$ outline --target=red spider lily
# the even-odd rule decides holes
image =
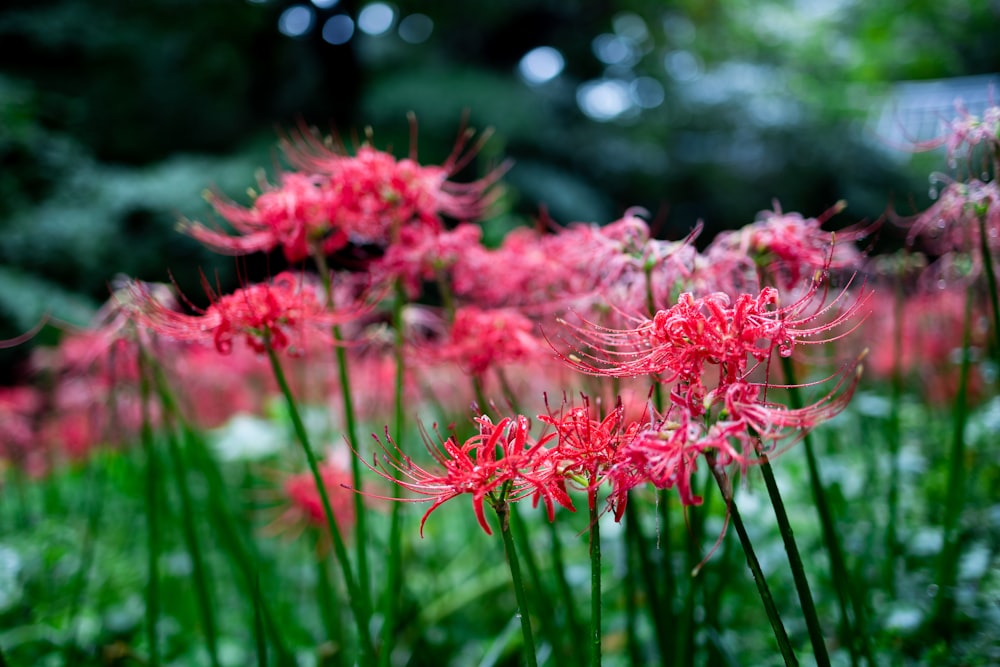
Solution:
[[[783,213],[776,201],[773,210],[760,213],[757,221],[738,230],[720,233],[705,250],[705,257],[712,263],[743,265],[754,270],[767,269],[772,278],[777,279],[781,288],[800,284],[802,277],[818,270],[839,269],[855,270],[861,266],[862,255],[852,243],[871,234],[876,225],[858,225],[833,233],[825,231],[820,227],[847,205],[842,201],[816,218],[805,218],[797,213]]]
[[[374,274],[386,277],[386,283],[398,278],[410,297],[414,299],[419,295],[422,282],[438,280],[470,250],[481,248],[482,228],[477,225],[463,223],[449,231],[424,227],[404,227],[399,233],[399,242],[388,247],[384,256],[375,262],[371,269]]]
[[[338,205],[336,194],[325,177],[300,173],[283,173],[278,185],[261,184],[262,191],[249,209],[214,194],[209,196],[209,200],[216,212],[231,225],[238,235],[234,236],[196,222],[182,222],[180,229],[216,251],[227,254],[240,255],[261,251],[266,252],[280,246],[289,262],[301,262],[317,249],[325,254],[329,254],[345,246],[349,240],[346,232],[334,224],[332,213]]]
[[[849,334],[859,323],[844,330],[860,312],[869,297],[864,292],[848,305],[842,303],[849,296],[848,287],[827,304],[819,280],[813,280],[807,292],[788,306],[779,306],[778,290],[767,286],[757,294],[740,294],[733,302],[727,294],[715,293],[697,299],[689,293],[683,293],[673,307],[657,312],[652,319],[643,321],[635,328],[618,330],[593,326],[569,326],[576,340],[595,351],[580,351],[562,357],[577,369],[591,374],[614,377],[630,377],[660,373],[664,382],[679,381],[699,386],[707,363],[719,366],[719,384],[731,383],[743,377],[751,370],[748,360],[765,361],[776,348],[781,356],[790,356],[796,344],[819,344],[831,342]]]
[[[449,500],[464,494],[471,494],[475,514],[480,525],[487,534],[493,534],[485,518],[484,503],[496,504],[538,494],[549,504],[550,499],[567,505],[569,501],[546,472],[548,468],[545,464],[545,445],[554,437],[553,433],[534,441],[528,434],[529,423],[526,417],[506,418],[495,424],[486,415],[475,419],[480,432],[460,445],[454,435],[444,439],[438,434],[439,445],[435,445],[428,434],[424,433],[425,446],[442,470],[432,471],[417,466],[386,433],[387,444],[377,439],[383,453],[366,466],[384,478],[424,498],[401,499],[406,502],[433,502],[422,518],[420,525],[421,537],[425,522],[433,511]]]
[[[795,409],[788,408],[782,404],[765,401],[764,394],[768,388],[781,388],[781,385],[768,385],[744,382],[735,382],[718,391],[712,392],[706,402],[713,403],[718,398],[724,406],[723,414],[727,420],[740,423],[762,443],[781,440],[792,434],[799,436],[840,413],[850,402],[861,376],[860,359],[845,366],[838,375],[836,385],[822,398],[810,405]],[[831,378],[812,384],[819,384]]]
[[[284,521],[301,521],[320,529],[325,529],[328,525],[318,488],[311,472],[306,471],[286,477],[282,486],[289,505],[279,520]],[[352,479],[350,471],[327,459],[319,464],[320,477],[331,501],[331,507],[341,530],[354,523],[354,506],[351,495],[347,490],[350,486]]]
[[[998,245],[997,239],[1000,232],[1000,186],[997,181],[983,182],[973,179],[965,183],[953,181],[942,175],[937,176],[948,181],[934,204],[921,214],[910,218],[897,219],[897,224],[908,227],[907,244],[911,247],[921,240],[930,252],[940,255],[955,251],[972,253],[974,261],[978,261],[978,250],[980,242],[980,218],[985,224],[988,245],[995,250]]]
[[[540,421],[553,426],[558,437],[558,442],[554,455],[558,457],[560,470],[567,478],[583,477],[588,480],[587,487],[593,489],[601,482],[602,474],[618,461],[618,452],[622,445],[632,439],[641,427],[635,422],[626,422],[624,406],[620,399],[612,410],[602,419],[595,419],[589,397],[582,396],[582,406],[564,406],[558,415],[552,412],[538,417]]]
[[[440,359],[458,363],[463,370],[475,376],[481,376],[491,368],[515,362],[525,361],[540,356],[544,346],[534,334],[537,325],[516,309],[502,309],[484,310],[474,306],[463,306],[456,310],[449,338],[436,354]]]
[[[472,132],[461,131],[451,155],[440,165],[423,166],[417,163],[414,122],[410,156],[400,160],[367,144],[361,146],[352,157],[340,143],[321,138],[313,132],[302,129],[283,142],[283,148],[290,163],[299,170],[328,176],[337,196],[338,205],[333,223],[361,242],[385,244],[393,240],[400,226],[413,222],[436,228],[440,226],[439,214],[465,221],[481,218],[499,195],[492,188],[509,166],[506,162],[476,182],[455,183],[448,178],[467,166],[488,138],[488,133],[471,145]]]
[[[316,287],[303,277],[284,272],[275,277],[270,284],[256,284],[241,288],[229,295],[217,296],[203,276],[203,286],[213,303],[199,315],[187,315],[163,306],[142,283],[132,283],[129,288],[132,302],[130,307],[139,323],[159,334],[173,339],[204,342],[210,338],[221,355],[232,352],[233,337],[244,336],[247,345],[257,353],[287,349],[294,352],[302,346],[294,347],[289,334],[298,334],[300,344],[304,327],[308,326],[321,333],[323,328],[355,319],[365,308],[360,302],[338,311],[325,310],[318,296]]]
[[[733,446],[732,440],[746,440],[745,427],[722,421],[707,428],[701,419],[693,419],[687,410],[677,409],[675,420],[659,420],[627,441],[618,454],[618,462],[608,473],[613,489],[609,502],[616,507],[616,520],[623,513],[628,491],[642,483],[651,483],[659,489],[677,488],[683,505],[700,505],[703,499],[693,493],[691,479],[697,470],[697,459],[709,451],[721,456],[718,465],[725,467],[734,462],[745,463],[746,459],[741,450]]]
[[[946,132],[940,137],[926,141],[914,143],[914,150],[919,151],[932,150],[944,145],[950,166],[954,168],[957,164],[955,156],[964,146],[969,158],[977,145],[983,144],[988,147],[987,154],[1000,150],[1000,107],[994,104],[986,108],[981,117],[971,114],[959,101],[955,105],[958,116],[952,120],[945,123]]]
[[[182,230],[219,252],[239,255],[281,247],[289,262],[298,262],[315,253],[329,254],[351,243],[385,245],[397,241],[402,227],[413,225],[441,230],[441,214],[462,220],[480,219],[496,198],[492,188],[507,168],[505,164],[478,181],[460,184],[447,180],[470,161],[482,143],[468,147],[469,134],[462,135],[452,155],[440,166],[422,166],[413,157],[400,160],[367,144],[358,148],[354,156],[303,130],[282,145],[296,172],[282,173],[276,185],[261,182],[261,191],[249,209],[212,194],[209,199],[217,214],[234,227],[235,236],[193,222],[181,222]]]

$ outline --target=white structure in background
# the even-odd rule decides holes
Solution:
[[[927,141],[942,136],[945,130],[945,124],[958,116],[956,103],[972,115],[981,115],[988,106],[1000,104],[1000,73],[934,80],[899,82],[893,86],[883,103],[873,109],[868,122],[868,132],[876,144],[884,147],[887,153],[897,156],[900,161],[908,160],[908,151],[915,142]]]

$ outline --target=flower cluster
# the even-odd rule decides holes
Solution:
[[[238,233],[234,236],[197,222],[183,222],[181,229],[216,251],[238,255],[281,248],[289,262],[297,262],[316,255],[327,255],[349,244],[386,246],[398,239],[402,229],[413,226],[441,232],[443,215],[460,220],[477,220],[492,202],[491,188],[506,168],[498,168],[476,183],[455,183],[448,179],[475,153],[476,147],[466,153],[468,134],[460,139],[452,156],[442,165],[420,165],[413,157],[400,160],[365,143],[353,155],[305,130],[284,144],[287,159],[298,171],[282,173],[276,185],[264,182],[249,209],[214,193],[207,197],[217,213]]]
[[[425,445],[442,470],[427,470],[415,464],[386,433],[386,444],[379,441],[381,453],[369,467],[384,478],[431,501],[431,505],[422,518],[420,526],[421,535],[428,516],[445,502],[466,493],[471,494],[474,510],[479,524],[488,535],[492,532],[486,519],[484,506],[487,501],[492,505],[531,496],[537,501],[543,499],[552,520],[555,502],[572,509],[572,503],[558,476],[558,471],[545,446],[552,438],[552,434],[536,439],[529,437],[530,421],[522,415],[502,419],[494,424],[488,416],[482,415],[475,419],[479,433],[460,444],[454,435],[445,438],[438,436],[438,447],[425,432]]]
[[[331,326],[355,319],[363,311],[360,302],[340,311],[328,310],[320,301],[316,286],[305,276],[286,272],[278,275],[269,283],[249,285],[227,295],[217,296],[204,278],[202,284],[213,303],[199,315],[188,315],[164,305],[151,294],[144,284],[136,282],[130,285],[131,307],[140,323],[151,330],[170,339],[185,341],[212,341],[220,354],[232,353],[234,338],[242,336],[249,347],[258,353],[274,350],[302,351],[301,340],[306,326],[320,333]],[[293,345],[293,337],[298,337],[300,346]]]

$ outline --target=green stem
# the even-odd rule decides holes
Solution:
[[[994,361],[1000,371],[1000,303],[998,303],[998,291],[995,273],[987,235],[985,213],[978,216],[980,236],[980,248],[982,256],[982,260],[987,280],[988,291],[993,318],[993,332],[991,348],[994,354]]]
[[[330,504],[329,497],[319,469],[317,459],[310,444],[309,438],[298,411],[296,402],[289,387],[277,355],[269,345],[267,350],[273,373],[280,390],[285,399],[297,438],[304,452],[318,492],[333,542],[335,554],[343,575],[348,590],[349,602],[357,627],[362,656],[361,664],[373,664],[375,657],[375,651],[369,631],[370,613],[365,603],[365,598],[353,573],[343,538]]]
[[[341,623],[338,612],[340,607],[337,592],[331,580],[326,560],[320,560],[316,562],[317,572],[317,584],[320,596],[319,604],[322,618],[326,627],[327,638],[333,645],[333,654],[334,664],[343,664],[344,643]]]
[[[629,539],[629,530],[626,525],[625,558],[626,569],[624,583],[626,622],[625,626],[626,642],[629,658],[629,664],[633,667],[638,667],[645,664],[639,647],[637,629],[638,612],[637,607],[637,588],[636,581],[637,577],[635,560],[632,556],[632,551]],[[626,522],[628,520],[626,511]]]
[[[590,520],[589,529],[589,550],[591,570],[591,622],[590,635],[591,659],[590,663],[592,667],[600,667],[602,662],[601,579],[601,555],[598,506],[596,489],[588,488],[588,495],[589,515]]]
[[[797,666],[798,662],[792,649],[791,644],[761,568],[751,541],[744,525],[732,492],[731,486],[724,472],[716,467],[714,456],[708,455],[708,463],[727,504],[730,518],[736,530],[754,580],[785,665],[789,667]]]
[[[205,444],[197,432],[189,425],[180,410],[161,367],[143,352],[142,361],[152,375],[166,416],[178,426],[188,447],[188,454],[193,457],[200,473],[208,486],[209,509],[214,529],[219,538],[219,542],[226,550],[242,574],[248,592],[252,599],[254,583],[258,577],[258,555],[252,547],[245,546],[244,541],[250,541],[239,528],[243,525],[233,517],[226,503],[229,495],[215,461],[208,453]],[[285,645],[281,631],[268,604],[262,598],[260,602],[263,619],[274,643],[279,664],[286,665],[295,661]],[[152,458],[155,463],[155,451]]]
[[[402,502],[396,502],[392,504],[389,535],[387,585],[384,592],[381,642],[380,667],[389,667],[397,630],[397,621],[402,585],[402,546],[401,529]],[[403,317],[403,310],[407,300],[406,294],[401,282],[397,280],[395,287],[395,298],[393,303],[392,316],[394,328],[394,350],[396,365],[394,407],[394,436],[397,443],[402,441],[405,428],[404,392],[405,372],[405,335]],[[402,487],[395,483],[392,487],[393,497],[398,498]],[[393,474],[397,480],[402,473],[394,469]],[[357,461],[356,455],[352,460]]]
[[[104,492],[98,487],[102,486],[103,475],[99,474],[101,463],[92,461],[88,471],[89,498],[87,504],[87,520],[79,551],[81,560],[79,569],[72,586],[73,594],[68,616],[72,625],[71,634],[66,646],[65,665],[70,666],[76,664],[78,653],[76,649],[78,625],[76,617],[86,592],[95,550],[96,535],[102,511]]]
[[[518,609],[517,613],[520,623],[525,651],[524,655],[528,667],[537,667],[537,661],[534,641],[530,622],[528,606],[518,559],[509,523],[511,519],[511,514],[509,506],[505,500],[495,504],[494,509],[498,518],[503,539],[506,558],[510,571]]]
[[[527,530],[520,516],[511,523],[511,530],[516,547],[523,556],[528,575],[535,594],[532,599],[537,609],[544,634],[555,651],[556,656],[563,655],[564,643],[568,634],[559,632],[555,623],[556,615],[542,577],[541,570],[534,556]],[[575,649],[577,643],[571,640],[569,648]],[[516,509],[512,509],[511,513],[516,513]]]
[[[760,453],[760,465],[769,497],[771,501],[788,558],[800,604],[802,609],[818,667],[829,667],[830,661],[822,631],[801,558],[783,501],[766,454]]]
[[[261,611],[261,598],[259,577],[255,575],[252,589],[252,593],[254,605],[254,634],[257,652],[257,661],[258,667],[267,667],[268,662],[267,657],[267,646],[265,638],[265,633],[263,625],[263,615]]]
[[[192,562],[192,575],[194,579],[196,596],[205,631],[207,647],[211,664],[215,667],[219,667],[215,622],[208,585],[209,578],[202,556],[201,548],[194,520],[197,511],[193,502],[186,478],[187,472],[182,453],[175,434],[169,425],[166,430],[167,449],[172,463],[174,476],[181,502],[182,528],[188,552]]]
[[[667,666],[673,664],[674,651],[675,627],[672,621],[672,609],[669,602],[664,602],[660,594],[659,583],[655,575],[658,569],[662,569],[665,575],[663,579],[672,579],[672,568],[669,558],[669,553],[665,552],[665,562],[658,568],[654,566],[649,557],[649,547],[647,538],[642,534],[640,512],[641,505],[638,497],[634,493],[629,492],[626,511],[626,541],[628,548],[638,559],[640,572],[643,578],[650,613],[661,658],[661,664]]]
[[[357,420],[350,380],[349,365],[343,335],[339,326],[333,325],[332,331],[343,409],[345,434],[352,447],[360,449],[361,445],[358,435]],[[368,542],[367,533],[367,508],[361,493],[355,493],[353,497],[355,518],[354,528],[356,557],[358,565],[358,589],[363,596],[361,605],[366,609],[371,609],[370,590],[370,578],[366,550]],[[332,308],[334,304],[332,273],[326,261],[325,255],[317,248],[313,255],[324,287],[327,308]],[[351,456],[351,465],[352,483],[355,489],[362,489],[362,464],[359,456]]]
[[[802,442],[806,457],[812,494],[820,520],[825,546],[830,559],[832,577],[837,595],[842,625],[848,632],[848,645],[853,658],[856,652],[859,639],[869,664],[873,665],[874,661],[868,637],[870,631],[866,619],[865,606],[855,593],[856,589],[848,573],[841,540],[822,480],[811,434],[805,433]],[[801,572],[801,585],[797,578],[796,583],[815,650],[817,640],[823,647],[823,655],[826,656],[825,647],[804,573]],[[789,401],[793,409],[801,409],[804,403],[791,359],[786,357],[781,357],[782,368],[788,385]],[[763,465],[765,480],[774,478],[768,461]],[[789,526],[786,550],[790,542],[798,560],[798,553]],[[780,495],[775,484],[771,503],[781,503]],[[848,612],[848,599],[850,599],[854,614],[855,624],[851,624]],[[814,617],[811,626],[808,613],[811,608]],[[798,571],[793,563],[793,575]],[[789,550],[790,562],[794,556]],[[803,595],[807,596],[809,604],[803,599]],[[782,503],[781,515],[785,512]],[[817,661],[821,655],[817,650]]]
[[[967,399],[968,383],[971,360],[971,328],[973,295],[971,287],[968,291],[963,326],[963,340],[958,389],[955,400],[952,446],[949,455],[949,470],[944,519],[944,541],[939,565],[938,592],[933,621],[944,639],[949,640],[953,633],[952,617],[955,605],[954,588],[957,578],[959,547],[958,530],[965,492],[965,453],[966,447],[965,432],[968,410]]]
[[[565,610],[570,640],[578,661],[583,662],[582,652],[575,638],[582,636],[582,629],[576,613],[576,601],[566,575],[566,566],[561,542],[555,522],[544,521],[549,531],[551,553],[554,573]]]
[[[903,383],[902,354],[903,338],[903,322],[905,301],[901,281],[896,284],[894,304],[893,361],[891,380],[890,408],[887,438],[889,447],[890,467],[888,482],[887,508],[888,512],[885,541],[886,558],[883,576],[884,586],[891,600],[896,598],[896,566],[899,554],[899,543],[897,531],[899,496],[901,421],[900,417]]]
[[[146,460],[147,561],[147,577],[145,613],[147,641],[149,646],[148,667],[159,667],[160,661],[157,633],[160,609],[159,598],[159,576],[158,563],[160,551],[159,519],[157,510],[159,483],[161,474],[153,440],[152,422],[149,410],[151,388],[145,355],[140,353],[139,358],[140,392],[142,419],[140,437]]]

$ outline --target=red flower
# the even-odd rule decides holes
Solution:
[[[363,243],[387,244],[394,241],[400,227],[413,223],[436,228],[440,226],[440,214],[464,221],[481,218],[497,196],[492,187],[509,166],[505,163],[480,180],[468,183],[456,183],[448,179],[468,164],[480,148],[487,135],[470,147],[469,142],[474,133],[462,131],[452,153],[441,165],[424,166],[417,163],[414,145],[408,158],[397,160],[393,155],[364,144],[352,156],[338,143],[326,140],[309,131],[303,130],[292,135],[282,146],[292,166],[304,171],[328,176],[338,204],[332,212],[332,223],[345,231],[352,240]]]
[[[439,358],[458,363],[463,370],[479,377],[492,367],[531,359],[541,353],[543,346],[534,333],[537,325],[515,309],[502,309],[485,310],[472,306],[464,306],[456,310],[449,338],[438,353]]]
[[[327,178],[310,174],[283,173],[278,185],[263,184],[262,191],[249,209],[216,195],[211,195],[209,200],[217,213],[231,225],[238,234],[234,236],[207,227],[197,222],[181,222],[181,229],[214,250],[222,253],[238,255],[261,251],[266,252],[280,246],[289,262],[300,262],[317,249],[327,255],[346,245],[348,240],[344,230],[334,225],[331,215],[338,203]]]
[[[425,498],[404,499],[406,502],[433,502],[421,519],[420,532],[430,514],[447,501],[464,494],[471,494],[475,514],[480,525],[487,534],[493,534],[485,518],[484,502],[494,505],[539,493],[548,501],[551,497],[561,503],[569,501],[556,489],[547,488],[552,482],[549,475],[537,474],[544,469],[545,444],[555,435],[551,434],[536,441],[528,436],[529,423],[526,417],[505,418],[495,425],[484,415],[476,418],[480,433],[459,445],[454,435],[444,439],[439,435],[440,445],[435,445],[425,432],[425,445],[442,470],[432,471],[417,466],[387,434],[387,441],[394,451],[380,441],[383,455],[377,456],[373,464],[365,463],[372,470],[387,480]]]
[[[705,256],[711,264],[742,264],[755,273],[760,269],[765,269],[772,279],[777,280],[780,287],[790,287],[801,284],[802,278],[818,270],[839,269],[855,270],[860,267],[862,256],[852,242],[870,235],[876,225],[857,225],[833,233],[824,230],[820,227],[834,215],[843,210],[846,205],[842,201],[816,218],[804,218],[800,213],[783,213],[775,201],[775,210],[759,213],[757,221],[738,230],[720,233],[706,249]]]
[[[633,329],[616,330],[596,327],[570,327],[576,340],[594,350],[564,356],[575,368],[592,374],[615,377],[631,377],[650,374],[662,374],[662,382],[678,381],[700,388],[707,363],[719,366],[719,384],[731,383],[743,377],[751,370],[750,361],[763,362],[776,350],[783,356],[789,356],[796,344],[821,344],[844,337],[858,325],[845,330],[867,301],[867,294],[862,294],[849,304],[841,303],[849,296],[846,289],[829,303],[824,303],[819,281],[813,281],[806,293],[787,307],[778,306],[778,291],[767,286],[756,295],[742,293],[733,302],[727,294],[715,293],[698,299],[684,292],[673,307],[657,312],[652,319],[643,321]]]
[[[339,311],[328,311],[321,305],[315,286],[303,277],[286,272],[276,276],[270,284],[256,284],[241,288],[228,295],[216,296],[205,278],[202,284],[213,302],[200,316],[187,315],[167,308],[152,296],[143,283],[131,283],[132,309],[139,322],[157,333],[172,339],[204,342],[211,338],[220,354],[232,352],[233,338],[243,336],[248,346],[259,354],[271,349],[277,351],[285,349],[295,352],[301,349],[302,328],[309,325],[318,330],[356,318],[365,308],[357,304]],[[291,335],[298,335],[300,345],[294,347]]]

